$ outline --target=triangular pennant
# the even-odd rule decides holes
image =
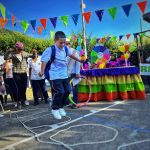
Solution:
[[[100,40],[100,38],[97,38],[96,41],[97,44]]]
[[[75,14],[71,16],[75,25],[77,25],[78,22],[79,14]]]
[[[112,7],[114,8],[109,8],[108,11],[111,16],[113,19],[114,21],[117,11],[117,7]]]
[[[38,35],[40,35],[42,33],[43,29],[40,25],[38,28]]]
[[[145,1],[141,2],[137,2],[137,4],[139,8],[143,15],[144,13],[146,8],[147,2],[148,1]]]
[[[104,10],[96,10],[95,12],[98,17],[99,21],[101,22],[102,21],[102,17],[103,17]]]
[[[40,21],[44,29],[46,29],[46,27],[47,19],[45,18],[41,18]]]
[[[30,23],[34,31],[35,31],[36,25],[36,20],[31,20]]]
[[[15,21],[15,16],[13,14],[11,17],[12,26],[14,27]]]
[[[0,28],[2,28],[3,29],[7,23],[8,21],[8,19],[6,18],[0,18]]]
[[[5,18],[5,14],[6,16],[5,12],[6,10],[3,4],[0,3],[0,10],[3,18]]]
[[[50,18],[50,20],[54,28],[56,28],[57,18],[58,17],[52,17],[54,18]]]
[[[24,33],[25,33],[29,26],[29,23],[26,21],[22,21],[20,22],[22,27],[24,31]]]
[[[140,33],[133,33],[134,38],[137,39],[137,35]]]
[[[85,12],[81,15],[83,15],[86,22],[88,24],[90,20],[92,12]]]
[[[53,39],[54,39],[55,32],[54,31],[50,31],[50,38]]]
[[[130,38],[131,34],[128,34],[126,36],[128,40]]]
[[[130,4],[122,6],[123,9],[126,15],[126,16],[130,16],[129,15],[131,8],[132,4]]]
[[[120,35],[119,38],[119,42],[123,37],[123,35]]]
[[[60,18],[62,21],[65,27],[67,27],[68,23],[68,16],[60,16]]]

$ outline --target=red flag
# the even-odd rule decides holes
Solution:
[[[90,19],[92,13],[90,12],[85,12],[81,15],[83,15],[85,19],[87,24],[89,23]]]
[[[142,2],[138,2],[137,4],[139,8],[143,15],[144,13],[146,8],[147,2],[148,1],[144,1]]]
[[[14,28],[15,20],[15,16],[13,15],[11,17],[12,25]]]
[[[41,18],[40,21],[44,29],[46,29],[46,27],[47,19],[45,18]]]
[[[126,36],[128,40],[130,38],[131,34],[128,34]]]
[[[41,32],[42,34],[43,28],[39,26],[38,29],[38,33],[40,36]]]
[[[6,18],[0,18],[0,28],[2,28],[3,29],[7,23],[8,21],[8,19]]]

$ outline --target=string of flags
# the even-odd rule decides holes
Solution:
[[[14,14],[8,12],[3,4],[0,3],[0,11],[2,16],[0,19],[0,28],[4,28],[8,22],[10,20],[11,20],[12,26],[12,27],[16,26],[16,22],[20,22],[22,28],[25,34],[30,24],[32,26],[33,32],[34,30],[35,32],[36,28],[39,35],[44,31],[42,30],[46,30],[47,24],[48,19],[51,23],[54,29],[56,28],[58,19],[60,19],[66,28],[68,25],[68,20],[70,16],[68,15],[56,17],[48,18],[43,18],[39,19],[41,26],[37,26],[37,19],[28,21],[24,20],[18,20],[14,15]],[[83,16],[87,24],[90,22],[91,17],[94,11],[96,15],[97,16],[99,21],[101,22],[104,15],[105,11],[104,9],[100,9],[98,10],[87,12],[82,13]],[[143,0],[145,1],[137,2],[136,4],[142,14],[144,14],[146,9],[147,4],[147,0]],[[117,7],[107,8],[108,13],[109,13],[113,20],[116,18],[116,15],[118,11],[118,9]],[[130,15],[130,12],[133,4],[129,4],[121,6],[122,8],[122,9],[127,17]],[[75,25],[76,26],[77,26],[80,14],[72,14],[71,17]],[[127,34],[129,35],[126,35],[127,39],[129,39],[131,34]],[[123,36],[119,36],[120,41],[121,40]],[[9,14],[9,17],[7,17],[6,19],[7,14]],[[53,35],[53,34],[51,31],[50,33]]]

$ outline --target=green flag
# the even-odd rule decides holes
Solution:
[[[108,11],[111,16],[113,19],[114,21],[117,11],[117,7],[112,7],[114,8],[109,8]]]
[[[60,16],[60,18],[62,21],[65,27],[67,27],[68,23],[68,16]]]
[[[112,38],[111,36],[111,39],[114,43],[117,39],[117,36],[113,36]]]
[[[50,38],[53,39],[54,39],[55,32],[51,30],[50,33]]]
[[[3,18],[5,18],[5,12],[6,10],[4,6],[0,3],[0,10]]]
[[[21,25],[24,31],[24,33],[25,33],[29,26],[29,23],[26,21],[21,21]]]

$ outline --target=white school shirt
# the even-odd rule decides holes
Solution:
[[[28,62],[29,68],[31,68],[31,80],[39,80],[44,79],[44,76],[41,77],[40,78],[39,73],[41,70],[41,59],[38,57],[36,62],[34,62],[31,58]]]
[[[71,74],[80,74],[80,66],[81,68],[80,62],[77,61],[73,59],[68,57],[68,75],[70,78]],[[79,54],[75,49],[71,48],[69,49],[73,52],[71,53],[78,58],[80,58]]]
[[[50,80],[63,79],[64,79],[68,78],[67,69],[67,59],[66,55],[65,48],[59,49],[61,48],[59,48],[55,45],[56,52],[55,59],[52,63],[51,66],[50,71],[49,69]],[[46,63],[50,60],[52,51],[51,47],[48,47],[43,53],[41,59],[42,62],[46,62]],[[67,56],[71,56],[72,55],[72,51],[68,48],[68,51]]]

